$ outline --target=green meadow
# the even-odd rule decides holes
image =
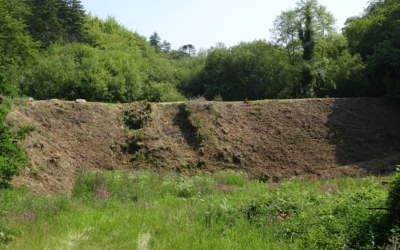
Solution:
[[[1,190],[0,194],[1,224],[0,247],[7,249],[264,249],[390,249],[385,244],[389,236],[391,225],[387,219],[387,210],[367,209],[385,207],[390,187],[381,183],[394,179],[391,177],[344,178],[329,180],[310,180],[306,178],[292,178],[277,183],[254,180],[242,173],[230,171],[219,173],[212,176],[206,175],[190,177],[170,174],[166,175],[145,171],[134,172],[118,170],[111,172],[91,172],[79,175],[72,192],[57,196],[36,195],[24,189]]]

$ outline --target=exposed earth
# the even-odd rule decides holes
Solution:
[[[225,169],[233,169],[248,172],[251,176],[265,180],[270,179],[277,180],[294,176],[301,176],[309,178],[332,178],[343,176],[389,174],[394,172],[396,164],[400,164],[400,106],[385,99],[363,99],[322,99],[252,102],[246,103],[207,102],[200,100],[194,100],[184,103],[172,103],[156,104],[141,102],[127,104],[75,103],[56,100],[27,102],[15,106],[8,119],[15,120],[17,125],[35,124],[38,128],[23,143],[30,158],[30,164],[22,172],[21,176],[14,178],[13,185],[26,185],[38,193],[60,193],[71,190],[76,173],[96,169],[153,169],[160,172],[179,172],[189,175],[200,173],[212,173]]]

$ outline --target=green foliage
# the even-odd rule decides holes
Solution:
[[[300,58],[299,53],[301,43],[298,37],[298,16],[296,11],[282,11],[280,15],[275,18],[273,30],[271,29],[273,36],[274,42],[287,53],[288,57],[288,61],[291,66],[295,66],[297,62],[298,62]]]
[[[188,45],[184,45],[180,47],[179,47],[178,51],[182,52],[190,56],[194,56],[196,52],[196,51],[195,47],[191,44],[186,44]]]
[[[29,24],[28,30],[35,41],[39,41],[43,48],[47,48],[54,43],[62,43],[64,44],[74,42],[82,41],[85,35],[84,32],[84,19],[85,13],[80,1],[78,0],[26,0],[26,2],[30,8],[31,12],[29,15],[25,15],[24,17]]]
[[[390,189],[389,196],[387,202],[388,208],[389,206],[390,216],[390,221],[392,225],[392,227],[394,226],[399,227],[400,225],[400,173],[400,165],[399,165],[394,178],[392,182],[390,182]]]
[[[19,66],[28,64],[32,62],[37,54],[37,49],[38,44],[34,42],[26,30],[27,26],[26,22],[22,17],[30,14],[29,8],[23,0],[20,1],[0,0],[0,68],[1,68],[0,73],[6,72],[11,65],[19,65]],[[5,66],[5,68],[1,67]]]
[[[63,31],[62,22],[58,15],[61,5],[61,1],[55,0],[30,0],[27,2],[30,7],[33,15],[28,16],[27,20],[30,24],[30,32],[32,36],[35,41],[40,41],[42,46],[45,48],[49,47],[53,43],[61,40],[62,35]]]
[[[284,59],[281,52],[274,49],[274,46],[264,41],[257,41],[250,43],[242,43],[229,49],[222,46],[210,51],[206,59],[202,80],[206,83],[204,86],[205,91],[204,95],[208,100],[219,94],[225,101],[240,101],[246,98],[253,100],[269,98],[275,98],[286,86],[286,82],[281,82],[279,78],[279,73],[282,69]]]
[[[85,17],[84,19],[85,13],[84,8],[80,0],[68,0],[64,1],[61,1],[61,6],[59,10],[59,15],[62,20],[63,24],[63,44],[74,42],[82,41],[85,37],[85,29],[84,31]]]
[[[3,227],[12,228],[23,234],[9,243],[9,249],[39,249],[43,248],[58,249],[70,245],[72,240],[82,249],[102,248],[106,245],[113,249],[127,249],[137,246],[143,246],[143,234],[148,235],[147,246],[153,249],[163,249],[167,246],[174,249],[315,249],[377,249],[386,248],[390,243],[382,229],[386,227],[381,222],[387,212],[383,210],[368,210],[364,207],[383,207],[387,196],[387,189],[379,183],[392,178],[369,177],[365,178],[336,179],[328,181],[307,181],[298,178],[277,183],[268,182],[250,181],[242,174],[228,171],[213,176],[205,175],[195,176],[191,178],[179,175],[156,174],[152,172],[119,170],[110,172],[95,171],[78,175],[71,195],[60,195],[56,197],[29,194],[18,190],[5,190],[0,193],[0,204]],[[205,212],[209,213],[209,220],[205,218]],[[42,230],[49,227],[53,230]]]
[[[157,33],[158,32],[154,32],[150,37],[149,40],[149,44],[153,47],[154,47],[156,53],[159,53],[161,50],[161,39]]]
[[[0,94],[6,96],[14,97],[16,92],[15,88],[8,82],[7,78],[5,73],[0,73]]]
[[[300,0],[294,9],[282,12],[276,19],[272,30],[274,42],[258,41],[244,43],[228,48],[222,44],[197,52],[192,44],[183,45],[177,50],[171,50],[171,43],[162,40],[155,31],[148,39],[127,29],[112,16],[102,19],[96,16],[86,15],[80,0],[0,0],[0,62],[2,78],[7,77],[10,84],[5,91],[32,96],[36,99],[47,99],[56,98],[70,100],[81,98],[91,101],[112,102],[130,102],[147,99],[154,102],[183,101],[187,97],[203,95],[210,100],[216,97],[220,100],[233,101],[285,98],[335,96],[339,97],[380,96],[396,97],[400,95],[398,39],[398,0],[373,1],[362,16],[349,19],[343,35],[336,33],[334,28],[335,20],[330,12],[315,0]],[[37,48],[41,45],[43,49],[38,57]]]
[[[169,102],[184,101],[187,99],[180,93],[179,93],[177,89],[173,84],[169,83],[164,83],[150,82],[145,88],[144,92],[145,94],[144,95],[149,99],[154,102]]]
[[[300,23],[300,25],[298,28],[299,36],[303,49],[303,53],[302,58],[306,61],[310,61],[314,56],[315,41],[314,36],[315,31],[313,29],[313,23],[314,15],[313,10],[316,6],[316,1],[312,0],[308,1],[302,1],[298,3],[300,5],[298,10],[301,14],[300,20],[304,22],[304,24]]]
[[[223,99],[220,94],[218,94],[214,96],[213,100],[218,102],[222,102],[223,100]]]
[[[1,100],[0,107],[0,188],[6,188],[10,187],[10,183],[9,183],[14,175],[19,175],[20,173],[19,167],[25,167],[27,163],[28,157],[24,153],[24,148],[18,144],[18,140],[23,140],[26,138],[26,134],[28,134],[36,129],[36,127],[32,125],[22,126],[16,131],[11,130],[14,126],[12,122],[6,121],[6,117],[8,113],[8,109],[6,101]]]
[[[351,55],[348,51],[344,51],[344,52],[337,56],[335,60],[332,62],[331,69],[331,80],[334,85],[334,89],[330,90],[322,91],[319,96],[327,95],[345,97],[354,97],[369,96],[368,89],[366,74],[366,69],[361,57],[359,54]]]
[[[381,205],[384,201],[386,194],[374,187],[364,187],[350,192],[345,190],[341,190],[340,186],[330,183],[323,183],[317,192],[310,192],[311,190],[303,189],[298,187],[295,183],[268,184],[268,193],[254,198],[248,204],[243,206],[243,211],[251,222],[256,225],[261,227],[265,226],[276,227],[277,232],[292,240],[297,239],[306,246],[316,239],[315,248],[320,249],[335,249],[339,245],[348,247],[362,245],[367,249],[371,249],[376,245],[380,246],[387,239],[385,234],[382,235],[381,229],[384,224],[385,216],[385,212],[377,212],[372,214],[366,211],[365,207],[372,207]]]
[[[27,75],[27,80],[21,87],[28,95],[32,96],[36,99],[47,99],[54,98],[70,100],[81,98],[91,101],[116,102],[131,102],[143,99],[143,93],[146,77],[147,76],[141,73],[141,62],[139,54],[128,51],[116,50],[102,50],[91,47],[87,45],[74,43],[63,46],[53,45],[45,52],[41,55],[36,64]]]
[[[70,100],[81,98],[91,101],[114,102],[132,102],[145,99],[158,102],[163,101],[181,101],[185,99],[177,90],[177,80],[179,76],[172,61],[154,53],[150,46],[144,38],[135,33],[128,30],[121,25],[112,17],[102,20],[97,17],[87,16],[85,22],[87,33],[85,38],[89,44],[77,43],[70,43],[65,45],[53,44],[41,53],[35,64],[25,71],[23,79],[19,74],[13,74],[11,80],[17,82],[24,93],[37,99],[49,99],[54,98]],[[69,34],[65,34],[72,39],[77,36]]]
[[[363,16],[350,18],[346,22],[347,26],[344,29],[344,33],[349,42],[349,48],[352,53],[359,53],[366,63],[367,72],[370,82],[368,88],[370,95],[396,97],[400,97],[400,74],[399,70],[400,66],[400,28],[399,24],[400,8],[400,2],[397,0],[390,0],[386,1],[372,1]]]
[[[0,225],[0,233],[1,231],[0,238],[0,244],[6,244],[6,245],[13,241],[15,236],[21,236],[21,232],[19,231],[14,230],[2,225]]]
[[[246,184],[248,183],[248,179],[246,175],[244,173],[232,171],[226,171],[224,172],[220,172],[214,175],[214,178],[215,182],[221,185],[232,185],[240,187],[242,187]]]

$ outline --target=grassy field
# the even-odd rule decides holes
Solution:
[[[0,248],[9,249],[351,249],[378,249],[384,246],[385,242],[390,236],[384,210],[367,210],[366,207],[383,207],[388,194],[388,187],[381,185],[381,181],[389,181],[393,177],[377,177],[338,179],[326,181],[319,181],[295,178],[277,183],[265,183],[255,180],[249,181],[246,175],[235,172],[225,172],[210,176],[198,176],[191,178],[175,175],[163,175],[141,171],[135,172],[115,171],[87,173],[78,177],[72,193],[55,197],[34,195],[25,190],[1,190],[0,195],[0,232]]]

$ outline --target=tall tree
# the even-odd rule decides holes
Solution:
[[[154,48],[157,53],[161,51],[161,39],[157,32],[155,32],[150,36],[149,41],[150,45],[154,47]]]
[[[302,94],[308,97],[313,97],[316,95],[316,91],[321,87],[312,85],[316,83],[315,75],[312,70],[313,65],[324,65],[320,63],[316,64],[311,62],[315,55],[315,48],[318,41],[323,39],[329,31],[333,30],[333,26],[335,21],[331,13],[326,11],[326,7],[320,6],[316,0],[300,0],[297,4],[296,12],[298,13],[298,30],[299,38],[301,42],[303,50],[303,54],[302,57],[305,62],[302,71]],[[320,57],[323,57],[323,49]]]
[[[85,11],[82,4],[80,0],[61,0],[61,5],[59,11],[59,17],[62,22],[63,32],[63,42],[64,44],[72,42],[77,42],[82,39],[84,30],[84,19]]]
[[[190,56],[194,56],[196,54],[196,50],[194,46],[191,44],[189,44],[188,47],[188,52]]]
[[[316,7],[315,4],[316,1],[312,0],[301,0],[301,2],[298,2],[298,11],[300,19],[298,24],[299,38],[301,42],[303,49],[303,53],[302,57],[306,62],[311,60],[314,57],[315,41],[313,26],[313,7]],[[309,66],[306,64],[302,71],[302,89],[303,95],[309,97],[313,97],[315,94],[312,84],[313,76]]]
[[[315,23],[313,23],[315,16],[316,0],[301,0],[298,4],[297,11],[299,16],[298,27],[299,38],[301,42],[303,49],[303,53],[302,58],[306,61],[310,61],[314,56],[314,50],[316,41],[315,40],[315,31],[314,29]]]
[[[171,50],[171,43],[170,43],[165,40],[164,40],[162,44],[160,45],[161,49],[161,51],[163,51],[165,53],[169,53]]]
[[[316,9],[315,10],[315,20],[316,23],[315,28],[315,34],[316,46],[320,46],[319,53],[320,57],[323,58],[324,56],[326,43],[325,40],[329,38],[331,35],[336,33],[334,26],[336,21],[331,13],[327,10],[325,6],[317,5]]]
[[[189,55],[190,56],[194,56],[196,52],[196,51],[195,47],[191,44],[186,44],[188,45],[184,45],[180,47],[179,48],[178,50]]]
[[[7,65],[16,63],[21,64],[25,64],[32,60],[37,53],[37,45],[25,30],[27,27],[21,16],[25,16],[30,15],[29,8],[23,0],[12,2],[8,0],[0,0],[0,72],[3,67],[7,67]]]
[[[349,42],[350,51],[354,54],[359,53],[366,63],[368,75],[370,80],[370,94],[374,96],[388,96],[400,98],[400,0],[383,0],[381,1],[373,1],[366,9],[364,14],[358,17],[349,18],[346,22],[346,26],[343,30]]]
[[[27,2],[30,7],[32,11],[32,15],[28,19],[29,26],[29,30],[33,38],[37,41],[42,41],[42,47],[47,48],[53,43],[61,40],[62,35],[64,31],[62,24],[63,20],[58,17],[60,7],[62,6],[61,1],[57,0],[27,0]]]
[[[296,62],[296,54],[300,49],[300,43],[298,37],[298,25],[297,14],[295,11],[289,10],[290,11],[285,11],[280,14],[275,20],[273,29],[271,29],[272,34],[276,44],[280,47],[284,48],[288,56],[288,60],[290,65],[294,66]]]
[[[274,26],[271,30],[275,43],[278,47],[283,49],[287,55],[288,61],[290,65],[290,77],[293,87],[293,95],[297,97],[299,93],[298,85],[297,72],[296,68],[297,64],[301,59],[300,58],[301,43],[298,37],[298,17],[296,12],[292,10],[284,11],[276,18],[274,22]]]
[[[285,50],[288,56],[288,60],[292,67],[292,80],[296,97],[301,91],[301,95],[310,97],[315,95],[313,85],[314,80],[311,70],[312,65],[322,65],[319,63],[310,63],[312,59],[316,56],[315,52],[317,47],[319,52],[319,56],[323,58],[327,45],[327,38],[334,29],[333,27],[335,20],[330,12],[327,11],[325,7],[318,4],[317,0],[300,0],[297,4],[296,9],[282,12],[275,20],[273,29],[271,30],[276,44]],[[297,80],[299,71],[298,67],[301,67],[300,74],[301,87],[298,88]],[[303,66],[300,65],[301,61]]]

